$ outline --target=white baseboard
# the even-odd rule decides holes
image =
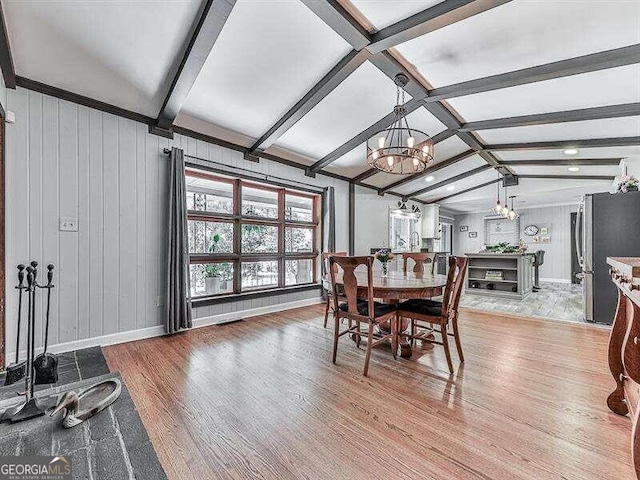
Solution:
[[[52,353],[60,353],[97,346],[105,346],[123,343],[165,335],[164,326],[160,325],[151,327],[84,339],[80,340],[50,345],[48,350]],[[192,328],[199,328],[214,325],[221,325],[230,322],[250,317],[318,304],[324,302],[320,296],[316,298],[308,299],[262,307],[232,312],[194,319]],[[8,363],[12,362],[15,357],[15,351],[8,351],[5,358]],[[26,350],[20,352],[20,359],[26,358]],[[36,349],[36,355],[42,352],[43,346]]]
[[[557,283],[570,284],[571,282],[572,281],[568,279],[548,278],[540,278],[541,283],[542,282]]]
[[[316,298],[307,299],[280,304],[232,312],[194,319],[194,328],[198,328],[213,325],[218,325],[243,319],[249,317],[267,314],[297,308],[318,304],[324,302],[320,296]]]

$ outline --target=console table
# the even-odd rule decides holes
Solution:
[[[609,366],[616,383],[616,388],[609,396],[607,400],[608,407],[617,414],[622,415],[629,414],[632,420],[631,448],[632,454],[632,460],[636,473],[637,478],[640,478],[640,429],[639,425],[640,407],[640,258],[608,257],[607,262],[611,267],[610,271],[612,279],[618,290],[618,303],[615,317],[611,332],[608,354]]]

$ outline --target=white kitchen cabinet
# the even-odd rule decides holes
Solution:
[[[422,238],[427,238],[436,239],[440,238],[439,225],[439,205],[435,204],[430,205],[424,205],[422,208],[422,215],[421,219],[422,227]]]

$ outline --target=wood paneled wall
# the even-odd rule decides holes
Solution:
[[[170,140],[149,134],[146,125],[19,88],[7,93],[7,107],[16,113],[16,124],[7,125],[7,216],[7,351],[14,351],[17,296],[11,287],[15,282],[15,265],[33,258],[44,264],[56,264],[55,288],[52,293],[50,345],[68,342],[160,325],[164,307],[158,307],[158,297],[164,297],[168,157],[163,154],[163,149],[174,145],[184,149],[186,154],[270,175],[336,188],[336,237],[338,249],[345,250],[348,245],[348,185],[344,182],[321,176],[311,180],[301,170],[265,160],[257,163],[245,161],[241,153],[179,135]],[[196,309],[195,318],[306,299],[318,292],[298,292],[275,297],[241,301]],[[78,222],[78,232],[59,231],[60,217],[76,218]],[[43,332],[41,327],[36,333],[38,346],[42,344]],[[43,307],[38,301],[37,318],[43,318]]]

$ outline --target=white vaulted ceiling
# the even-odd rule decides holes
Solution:
[[[631,105],[629,113],[562,123],[530,118],[520,126],[492,128],[463,133],[456,130],[466,123],[624,104],[640,104],[640,55],[623,65],[611,62],[600,69],[565,69],[564,76],[543,76],[513,87],[504,78],[488,91],[466,95],[453,94],[430,111],[421,104],[406,117],[411,127],[438,137],[433,170],[394,185],[404,177],[382,173],[370,174],[366,160],[365,132],[391,112],[397,96],[393,76],[405,67],[412,78],[406,90],[423,98],[431,90],[574,58],[640,44],[640,2],[636,0],[511,0],[476,0],[452,14],[442,14],[448,3],[436,0],[244,0],[213,0],[213,5],[229,4],[232,13],[218,20],[222,28],[185,96],[173,125],[222,141],[234,143],[254,155],[261,155],[351,179],[360,176],[359,184],[410,198],[430,185],[445,184],[416,197],[423,202],[437,201],[456,211],[475,211],[493,205],[497,186],[478,187],[499,177],[495,168],[480,168],[498,160],[514,174],[526,176],[510,191],[528,205],[575,201],[583,193],[609,190],[610,180],[597,179],[618,174],[617,159],[640,159],[640,105]],[[205,0],[162,1],[158,0],[6,0],[2,1],[17,77],[21,77],[107,103],[154,119],[159,117],[167,94],[205,7]],[[376,54],[375,42],[406,30],[410,22],[430,27],[396,41],[387,52]],[[331,84],[332,72],[357,51],[369,52],[341,80]],[[605,146],[582,148],[573,156],[564,155],[564,147],[580,140],[611,139]],[[287,119],[288,111],[296,118],[259,149],[257,140]],[[569,172],[569,161],[608,159],[608,165],[579,165],[579,172]],[[304,100],[310,102],[303,115],[294,115]],[[439,21],[425,22],[437,12]],[[563,145],[543,145],[557,140]],[[534,164],[535,159],[553,161]],[[526,178],[543,175],[555,178]]]

